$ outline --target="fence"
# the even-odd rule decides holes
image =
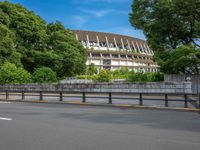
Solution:
[[[9,101],[11,97],[16,96],[19,98],[13,100],[26,101],[29,97],[33,97],[41,101],[52,98],[58,102],[63,102],[68,101],[65,99],[72,99],[76,98],[80,102],[85,103],[92,100],[95,102],[99,100],[105,100],[104,103],[112,104],[118,102],[122,103],[127,100],[131,103],[137,104],[141,106],[153,101],[150,105],[155,105],[154,102],[158,102],[166,107],[170,107],[171,104],[176,102],[181,103],[181,107],[187,108],[190,106],[200,108],[200,94],[193,94],[190,89],[191,89],[191,83],[149,83],[127,84],[104,84],[106,83],[101,84],[97,84],[43,84],[9,85],[0,85],[0,91],[1,99]]]
[[[64,97],[65,98],[78,98],[82,100],[79,102],[86,103],[88,98],[89,99],[107,99],[107,104],[111,104],[116,100],[126,100],[137,101],[140,106],[144,105],[145,100],[146,101],[162,101],[165,107],[169,107],[169,102],[179,102],[184,103],[184,108],[188,108],[188,103],[192,104],[195,108],[200,108],[200,94],[198,95],[194,94],[178,93],[158,93],[116,93],[118,94],[109,92],[107,93],[105,92],[101,93],[103,92],[96,93],[98,92],[93,93],[85,92],[66,92],[52,93],[40,91],[40,92],[27,93],[24,91],[20,92],[22,93],[16,92],[11,92],[5,91],[7,92],[1,92],[0,95],[4,95],[5,97],[3,100],[1,97],[1,101],[2,100],[10,101],[9,97],[12,96],[20,96],[21,98],[17,99],[22,101],[26,100],[26,97],[28,97],[32,96],[37,98],[38,96],[40,101],[43,101],[45,97],[51,97],[58,98],[60,102],[63,102]],[[72,94],[74,95],[69,95]],[[123,95],[125,94],[126,96]]]

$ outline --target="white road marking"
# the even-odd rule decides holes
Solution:
[[[13,119],[11,118],[4,118],[0,117],[0,121],[1,120],[11,121]]]

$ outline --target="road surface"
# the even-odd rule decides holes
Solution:
[[[185,112],[157,110],[129,109],[124,109],[104,107],[75,106],[56,104],[43,104],[21,103],[4,103],[0,102],[0,149],[3,150],[200,150],[200,113]]]

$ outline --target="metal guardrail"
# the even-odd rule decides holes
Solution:
[[[38,96],[40,101],[44,100],[44,97],[55,97],[59,98],[59,101],[62,102],[64,98],[68,97],[69,98],[80,98],[82,103],[86,103],[88,98],[97,99],[106,99],[108,100],[108,104],[112,104],[114,100],[128,100],[137,101],[140,106],[144,105],[145,101],[163,101],[163,103],[165,107],[169,107],[169,102],[182,102],[184,108],[188,108],[188,103],[191,103],[194,107],[199,108],[200,108],[200,94],[194,94],[188,93],[190,94],[184,93],[176,93],[178,94],[172,93],[123,93],[99,92],[50,92],[43,91],[33,92],[27,92],[23,91],[19,92],[6,91],[2,92],[0,90],[0,95],[4,95],[5,97],[4,101],[5,100],[9,101],[9,96],[21,96],[20,100],[22,101],[26,99],[26,97],[31,96]],[[195,100],[190,98],[191,97],[195,97],[196,99]],[[177,96],[174,98],[170,98],[171,95],[172,97]],[[66,95],[68,94],[74,94],[72,95]],[[153,96],[158,98],[152,98]],[[104,94],[103,95],[103,96],[100,95]]]

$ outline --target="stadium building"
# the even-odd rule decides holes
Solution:
[[[153,61],[153,57],[154,53],[149,47],[145,41],[135,38],[127,36],[120,35],[108,33],[96,32],[89,31],[73,30],[74,34],[76,35],[76,39],[81,42],[83,46],[87,49],[88,58],[86,64],[87,66],[93,63],[97,68],[101,69],[105,69],[114,70],[119,69],[123,67],[127,68],[130,70],[148,72],[157,72],[158,68],[158,65]]]

